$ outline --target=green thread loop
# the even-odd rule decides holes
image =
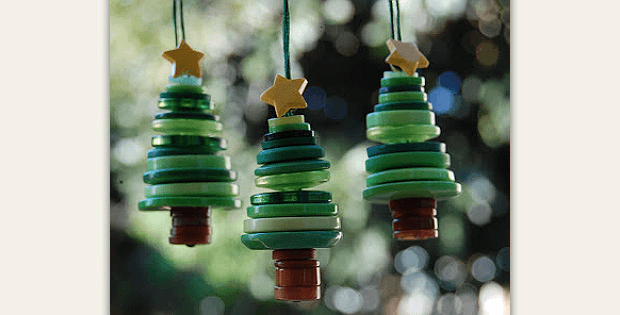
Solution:
[[[282,30],[283,34],[283,41],[284,63],[285,76],[287,79],[291,79],[290,58],[289,46],[290,26],[290,16],[289,9],[288,0],[283,0],[283,26]]]
[[[173,6],[173,19],[175,38],[175,47],[178,47],[179,43],[178,42],[178,37],[177,16],[177,0],[172,0]],[[180,15],[179,13],[180,19],[180,23],[182,40],[185,40],[185,31],[184,27],[183,10],[183,1],[179,0],[179,7]]]

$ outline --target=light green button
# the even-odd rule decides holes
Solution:
[[[171,93],[200,93],[200,94],[204,93],[203,87],[199,85],[181,84],[176,84],[174,85],[167,85],[165,88],[166,92]]]
[[[426,110],[391,110],[389,111],[374,112],[367,115],[366,126],[370,128],[377,126],[396,126],[412,124],[429,125],[435,125],[435,115],[433,112]]]
[[[223,127],[222,123],[217,121],[212,120],[184,119],[175,118],[173,119],[157,119],[152,121],[152,127],[154,131],[165,133],[187,135],[195,135],[212,136],[217,135],[222,131]]]
[[[455,179],[453,172],[449,170],[436,168],[407,168],[405,169],[393,169],[372,174],[366,178],[366,184],[368,187],[391,182],[414,181],[454,181]]]
[[[244,232],[247,233],[267,232],[290,231],[310,231],[333,230],[339,230],[341,227],[340,218],[333,216],[328,216],[326,217],[284,217],[272,218],[250,219],[244,220]]]
[[[219,155],[212,155],[202,154],[200,155],[182,155],[164,156],[147,159],[147,170],[159,170],[177,168],[218,168],[231,169],[231,159],[229,156]]]
[[[147,198],[156,197],[171,197],[194,196],[205,196],[228,197],[233,197],[239,195],[239,187],[235,184],[223,182],[192,182],[188,183],[176,183],[153,185],[147,186],[145,194]]]
[[[274,175],[263,176],[256,178],[255,183],[256,186],[278,190],[295,190],[313,187],[329,180],[329,170],[320,170],[318,171],[313,171],[289,173]]]
[[[387,78],[404,77],[410,77],[408,74],[402,71],[384,71],[383,74],[383,78]],[[412,77],[417,77],[420,75],[416,72],[414,72],[414,76]]]
[[[366,132],[366,136],[370,140],[385,144],[389,144],[409,142],[423,142],[434,138],[440,135],[440,127],[433,125],[423,125],[409,124],[411,125],[391,126],[380,126],[368,128]]]
[[[299,123],[303,123],[305,122],[304,117],[303,115],[295,115],[293,116],[289,116],[278,118],[273,118],[268,120],[268,125],[270,130],[275,127],[280,125],[287,124]]]
[[[292,130],[311,130],[311,127],[309,123],[288,123],[286,124],[282,124],[274,126],[269,128],[269,132],[272,133],[287,131]]]
[[[333,247],[339,242],[342,237],[342,232],[338,231],[296,231],[294,232],[272,232],[260,233],[242,234],[241,239],[243,244],[250,249],[261,250],[292,249],[325,248]]]
[[[149,198],[139,201],[139,209],[143,211],[168,211],[175,207],[213,207],[225,210],[240,208],[242,204],[241,200],[228,197],[159,197],[155,198]]]
[[[387,203],[391,200],[394,200],[406,198],[427,198],[444,199],[456,196],[461,193],[461,185],[453,182],[433,181],[412,181],[410,182],[400,182],[377,185],[366,188],[363,192],[363,198],[371,202],[378,203]]]
[[[413,91],[406,91],[402,92],[398,92],[384,93],[380,94],[378,99],[379,103],[397,102],[402,101],[427,101],[427,96],[425,92]]]
[[[411,151],[409,152],[401,152],[378,155],[370,158],[366,160],[365,164],[367,172],[374,173],[390,169],[415,168],[420,167],[443,168],[448,168],[450,165],[450,157],[448,153],[434,152]]]

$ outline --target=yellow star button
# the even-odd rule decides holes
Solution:
[[[172,63],[175,67],[173,77],[176,78],[183,75],[191,75],[197,78],[201,78],[202,72],[200,67],[200,63],[205,56],[203,53],[193,50],[183,39],[177,49],[166,51],[163,53],[163,57]]]
[[[385,60],[388,64],[394,65],[399,67],[410,76],[413,76],[417,68],[428,68],[429,62],[423,54],[418,50],[417,46],[412,43],[406,43],[392,39],[388,39],[387,45],[391,53]]]
[[[294,108],[306,108],[307,104],[305,100],[302,96],[308,82],[306,79],[287,79],[281,75],[277,75],[274,84],[268,89],[263,92],[260,98],[263,102],[267,103],[275,107],[276,113],[278,117],[282,117],[285,113]]]

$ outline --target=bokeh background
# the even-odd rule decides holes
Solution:
[[[331,166],[331,181],[318,187],[332,192],[343,222],[343,239],[335,248],[319,250],[323,284],[323,297],[320,301],[292,303],[273,300],[275,273],[270,251],[250,251],[239,242],[245,211],[213,212],[213,244],[191,248],[167,244],[171,220],[168,212],[142,213],[136,208],[146,186],[142,181],[152,131],[149,126],[157,111],[157,97],[167,83],[171,65],[160,54],[174,48],[171,1],[115,0],[110,1],[110,314],[510,314],[510,8],[507,0],[400,0],[402,39],[415,42],[431,63],[429,68],[418,71],[426,78],[426,89],[443,133],[437,140],[445,142],[457,180],[464,186],[462,196],[438,203],[439,239],[415,242],[395,242],[391,237],[391,217],[387,206],[371,205],[361,198],[365,173],[366,148],[375,144],[365,140],[365,117],[376,103],[382,72],[390,69],[384,60],[388,53],[385,42],[390,36],[388,0],[290,0],[292,77],[304,77],[310,81],[304,95],[310,107],[302,112],[320,138]],[[273,83],[274,76],[283,72],[280,0],[230,0],[184,1],[185,29],[189,45],[207,55],[202,64],[205,90],[210,94],[223,121],[234,169],[238,171],[242,201],[261,191],[252,184],[262,135],[268,131],[266,120],[275,116],[273,108],[259,101],[259,95]]]

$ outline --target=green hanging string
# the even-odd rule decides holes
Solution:
[[[389,9],[390,13],[390,22],[391,38],[394,39],[398,40],[402,40],[401,34],[400,19],[400,14],[399,1],[397,0],[388,0]],[[396,9],[395,8],[396,13],[394,13],[394,5]],[[396,22],[396,24],[394,24],[394,19]]]
[[[395,0],[396,8],[396,23],[397,37],[396,39],[400,41],[402,40],[401,36],[400,17],[399,0]]]
[[[283,26],[282,30],[283,34],[283,42],[284,62],[285,76],[287,79],[291,79],[290,58],[289,46],[290,26],[290,16],[289,9],[288,0],[283,0]]]
[[[389,9],[390,13],[390,24],[391,38],[394,39],[395,39],[394,20],[393,4],[393,0],[388,0]]]
[[[289,9],[288,0],[283,0],[283,24],[282,28],[283,36],[283,44],[284,64],[285,78],[291,79],[290,54],[289,48],[290,24],[290,16]],[[294,115],[294,109],[291,109],[284,114],[283,117],[290,116]]]
[[[178,47],[179,43],[178,42],[178,38],[177,17],[177,9],[176,0],[172,0],[173,6],[173,19],[175,38],[175,47]],[[179,0],[180,22],[182,40],[185,40],[184,19],[183,21],[183,1]]]

